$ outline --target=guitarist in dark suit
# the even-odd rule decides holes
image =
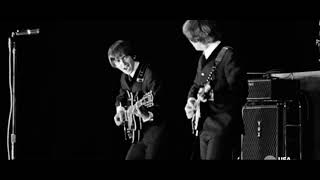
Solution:
[[[127,153],[126,160],[142,160],[146,159],[150,160],[159,158],[159,149],[163,142],[165,124],[160,117],[160,111],[161,89],[162,83],[154,69],[148,64],[141,62],[136,54],[130,41],[118,40],[109,47],[108,54],[108,58],[111,66],[118,69],[123,72],[120,79],[120,90],[115,102],[116,110],[116,115],[114,116],[114,120],[117,126],[124,125],[125,121],[125,113],[129,106],[130,109],[126,115],[129,116],[131,112],[137,124],[141,123],[141,132],[139,136],[138,135],[129,137],[132,143],[132,144]],[[152,102],[149,102],[148,105],[136,106],[132,106],[127,102],[131,98],[137,100],[133,102],[131,100],[131,105],[135,103],[144,96],[148,94],[152,95]],[[141,122],[137,121],[141,119]]]
[[[194,82],[189,91],[187,103],[185,107],[185,111],[188,119],[193,119],[196,115],[196,107],[200,107],[200,118],[198,126],[200,146],[200,158],[203,160],[224,160],[239,159],[241,150],[241,135],[244,134],[244,126],[242,116],[242,106],[245,104],[248,93],[248,87],[245,70],[233,49],[222,42],[221,34],[217,28],[216,22],[208,20],[187,20],[183,26],[183,33],[197,51],[202,51],[203,53],[199,60],[196,75]],[[198,99],[200,106],[195,105]]]

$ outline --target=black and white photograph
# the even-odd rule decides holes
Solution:
[[[3,161],[20,160],[208,160],[320,160],[320,18],[280,16],[248,17],[202,17],[156,18],[101,16],[51,16],[47,17],[27,16],[1,17],[0,41],[1,45],[1,59],[5,64],[2,68],[4,79],[5,116],[0,121],[0,156]]]

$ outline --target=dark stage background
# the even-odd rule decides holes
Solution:
[[[111,68],[107,60],[107,49],[115,40],[122,39],[134,40],[143,58],[155,64],[161,71],[165,84],[166,97],[165,116],[169,122],[169,137],[167,158],[174,159],[188,159],[192,140],[189,121],[185,117],[184,108],[188,91],[194,77],[199,53],[194,51],[191,45],[182,34],[182,25],[185,19],[119,19],[97,18],[45,18],[3,18],[1,32],[1,59],[8,62],[7,43],[9,34],[17,29],[34,28],[40,28],[40,34],[35,36],[19,37],[16,42],[18,51],[17,94],[17,159],[84,159],[119,160],[124,158],[128,145],[123,140],[122,128],[116,127],[113,121],[115,111],[114,104],[115,97],[118,93],[120,73],[116,70]],[[262,18],[222,19],[223,29],[227,41],[238,50],[240,57],[246,64],[249,72],[263,72],[274,70],[285,72],[297,72],[319,70],[319,65],[315,43],[318,31],[318,19],[280,18]],[[1,121],[1,159],[7,159],[6,148],[6,133],[7,117],[3,117]],[[8,66],[3,66],[2,72],[8,75]],[[5,98],[9,101],[9,87]]]

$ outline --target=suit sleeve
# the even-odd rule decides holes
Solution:
[[[163,85],[162,81],[157,73],[149,69],[147,69],[145,77],[145,90],[148,92],[152,91],[153,99],[153,106],[148,108],[144,107],[141,110],[144,112],[150,112],[153,114],[154,120],[154,121],[158,121],[160,120],[161,108],[163,97],[162,88],[163,90]]]
[[[127,98],[126,90],[122,87],[124,87],[123,82],[124,84],[124,76],[122,75],[120,79],[120,86],[119,93],[116,97],[115,107],[116,105],[116,107],[120,106],[120,102],[123,107],[126,104]]]
[[[232,99],[238,104],[243,105],[246,103],[246,99],[248,95],[248,86],[245,68],[244,67],[234,53],[233,50],[228,50],[225,57],[227,59],[224,70],[226,77],[226,79],[229,85],[229,92],[231,92]]]

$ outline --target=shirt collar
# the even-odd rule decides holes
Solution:
[[[133,78],[135,74],[136,70],[137,70],[140,63],[141,62],[135,62],[134,65],[134,69],[130,75],[131,78]]]
[[[218,41],[208,44],[208,48],[204,50],[203,55],[204,53],[205,58],[208,59],[212,53],[218,46],[221,42],[222,41]]]

